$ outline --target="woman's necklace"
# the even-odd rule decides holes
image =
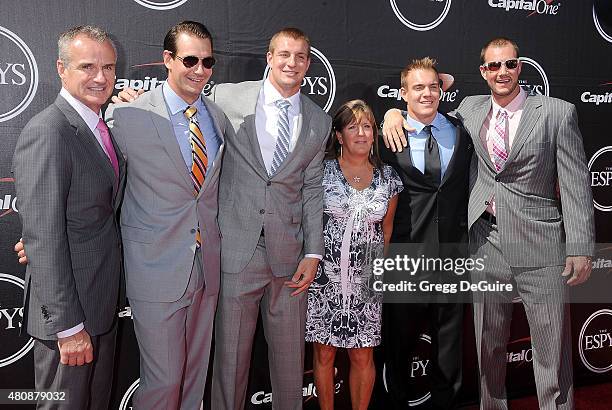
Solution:
[[[354,175],[353,180],[355,183],[359,183],[361,180],[361,178],[357,176],[355,176]]]

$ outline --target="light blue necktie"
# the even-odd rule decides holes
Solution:
[[[277,141],[269,174],[270,176],[275,174],[277,170],[281,165],[289,152],[290,130],[288,114],[288,110],[291,104],[288,100],[281,99],[276,101],[275,104],[279,109],[279,113],[277,125],[278,133]]]

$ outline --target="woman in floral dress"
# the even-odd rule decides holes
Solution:
[[[367,409],[375,380],[375,369],[373,359],[373,347],[379,345],[381,340],[382,293],[374,291],[372,283],[376,278],[372,273],[373,259],[383,257],[383,248],[390,240],[398,193],[403,189],[400,178],[392,168],[382,164],[378,154],[376,123],[371,109],[362,100],[353,100],[342,105],[334,116],[327,158],[324,165],[324,232],[325,254],[320,264],[314,281],[309,288],[306,330],[306,341],[314,342],[314,377],[321,410],[333,409],[334,383],[334,361],[337,348],[347,348],[350,361],[350,391],[353,409]]]

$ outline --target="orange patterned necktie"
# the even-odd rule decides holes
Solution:
[[[204,138],[198,125],[197,116],[196,117],[197,110],[194,106],[190,106],[184,111],[185,115],[189,120],[189,125],[190,143],[192,150],[192,165],[190,174],[194,188],[194,196],[198,195],[200,190],[204,183],[206,171],[208,166],[208,160],[206,146]],[[196,237],[196,247],[200,248],[201,240],[199,225],[198,227]]]

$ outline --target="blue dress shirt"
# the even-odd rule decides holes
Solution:
[[[190,143],[189,126],[189,121],[185,115],[184,112],[189,105],[182,98],[177,95],[167,83],[164,82],[162,91],[170,117],[174,132],[187,168],[190,172],[192,165],[192,151]],[[201,97],[192,105],[196,106],[198,123],[206,144],[207,154],[210,167],[215,158],[221,144],[221,140],[217,134],[211,117],[202,100],[205,97]]]
[[[436,140],[439,148],[441,167],[441,178],[443,178],[454,151],[456,140],[456,128],[442,114],[437,113],[431,124],[432,128],[432,133]],[[425,153],[426,143],[428,134],[422,129],[427,125],[420,122],[407,115],[407,121],[410,127],[416,130],[408,134],[408,141],[410,149],[412,164],[424,174]]]

